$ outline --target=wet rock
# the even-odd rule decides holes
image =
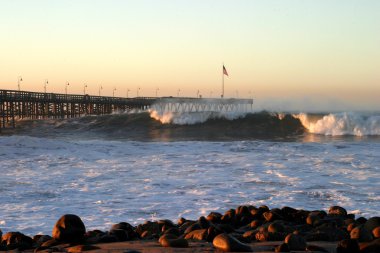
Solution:
[[[267,222],[272,222],[276,220],[283,220],[282,214],[280,209],[276,208],[277,209],[271,209],[273,210],[263,213],[263,215],[264,217]]]
[[[181,234],[180,230],[177,228],[174,227],[170,228],[164,231],[163,234],[172,234],[178,236],[182,235]]]
[[[376,238],[380,238],[380,226],[377,227],[372,230],[373,237]]]
[[[167,234],[160,237],[159,240],[160,245],[164,247],[183,248],[187,248],[189,245],[187,240],[183,238],[179,238],[175,236],[170,234]]]
[[[368,242],[374,239],[371,232],[364,227],[366,226],[361,225],[352,229],[351,234],[350,232],[350,237],[351,239],[355,239],[359,241],[360,242]]]
[[[380,239],[376,239],[372,241],[367,243],[361,243],[360,246],[360,253],[379,253],[380,251]]]
[[[141,224],[136,227],[136,232],[141,238],[142,233],[145,231],[149,231],[149,233],[153,235],[157,235],[160,234],[160,227],[158,223],[159,222],[155,222],[147,221],[145,223]]]
[[[284,242],[287,244],[288,244],[290,250],[301,251],[305,250],[306,246],[306,242],[304,238],[301,236],[297,234],[291,233],[293,234],[288,234],[285,238]]]
[[[343,207],[337,206],[332,206],[329,208],[328,215],[331,216],[335,216],[346,217],[347,215],[347,211]]]
[[[259,220],[254,220],[248,225],[253,229],[255,229],[259,227],[263,224],[263,221]]]
[[[184,238],[187,239],[202,240],[206,240],[206,239],[208,235],[208,229],[197,229],[199,230],[194,230],[187,234],[186,234]]]
[[[380,226],[380,217],[373,217],[371,218],[370,218],[365,222],[364,227],[369,231],[373,231],[373,229]]]
[[[273,233],[280,232],[280,233],[285,231],[285,228],[282,222],[278,221],[275,221],[271,223],[268,227],[268,231],[269,233]]]
[[[33,243],[33,239],[19,232],[9,232],[1,236],[1,245],[5,247],[9,250],[17,249],[22,250],[29,249],[32,247]]]
[[[86,231],[85,226],[81,219],[77,216],[72,214],[67,214],[65,215],[64,215],[58,220],[53,228],[52,235],[53,238],[59,241],[66,242],[79,242],[83,241]]]
[[[111,229],[110,230],[110,234],[114,234],[117,235],[117,234],[121,235],[123,233],[119,232],[113,230],[123,230],[125,233],[125,237],[127,238],[124,238],[124,235],[121,236],[123,240],[123,241],[130,240],[137,238],[138,238],[138,234],[135,231],[135,227],[134,227],[130,224],[126,222],[122,222],[112,225]]]
[[[235,238],[225,233],[221,234],[220,234],[214,238],[213,243],[214,247],[222,251],[227,252],[252,252],[252,250],[250,246],[239,241]]]
[[[213,223],[220,223],[221,221],[221,219],[223,215],[220,213],[216,212],[212,212],[205,218],[209,221]]]
[[[109,235],[114,236],[118,239],[116,240],[120,242],[127,241],[129,239],[127,231],[126,231],[122,229],[112,229],[109,233]]]
[[[78,253],[86,251],[101,249],[99,247],[92,245],[76,245],[78,246],[71,247],[67,249],[67,252],[72,253]]]
[[[208,229],[210,226],[210,222],[203,216],[202,216],[198,219],[198,223],[202,229]]]

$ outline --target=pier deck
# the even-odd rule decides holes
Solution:
[[[3,128],[15,127],[17,120],[24,119],[72,118],[87,115],[97,115],[110,114],[119,111],[127,111],[135,109],[142,110],[146,110],[152,108],[163,111],[184,112],[215,111],[225,111],[240,110],[252,106],[252,99],[244,99],[190,98],[160,97],[138,97],[130,98],[67,94],[49,93],[44,93],[24,91],[6,90],[0,90],[0,129]]]

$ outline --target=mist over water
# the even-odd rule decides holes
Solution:
[[[72,119],[43,121],[20,121],[15,132],[0,136],[0,166],[2,173],[0,180],[0,202],[4,204],[0,210],[0,227],[3,232],[20,231],[29,234],[43,233],[50,234],[55,221],[64,213],[78,214],[84,221],[87,228],[106,230],[114,223],[125,221],[135,224],[148,220],[166,218],[175,220],[182,216],[189,219],[195,219],[212,211],[222,212],[242,204],[268,205],[272,208],[286,205],[298,208],[327,210],[330,205],[340,205],[358,216],[380,216],[380,146],[378,113],[345,113],[301,114],[273,113],[267,112],[225,115],[215,113],[195,114],[156,114],[152,112],[110,115]]]

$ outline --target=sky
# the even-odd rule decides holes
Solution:
[[[126,97],[143,96],[185,96],[220,97],[222,91],[223,63],[229,75],[224,77],[225,97],[254,98],[257,106],[265,109],[314,110],[380,110],[380,1],[374,0],[149,0],[0,0],[0,89],[18,90],[18,78],[22,76],[21,90],[43,92],[47,80],[47,92],[64,93],[67,87],[68,93],[98,95]]]

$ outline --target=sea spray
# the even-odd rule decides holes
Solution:
[[[152,109],[148,112],[150,112],[150,117],[161,122],[163,124],[189,125],[203,123],[210,119],[221,119],[234,120],[240,118],[246,117],[247,112],[236,111],[226,112],[170,112],[166,111],[164,112],[157,110]]]
[[[331,113],[320,118],[316,119],[305,113],[295,114],[294,113],[293,117],[298,118],[302,124],[310,133],[326,135],[335,136],[351,135],[356,136],[380,135],[380,115],[370,115],[355,113],[349,113],[345,112],[343,113]]]

